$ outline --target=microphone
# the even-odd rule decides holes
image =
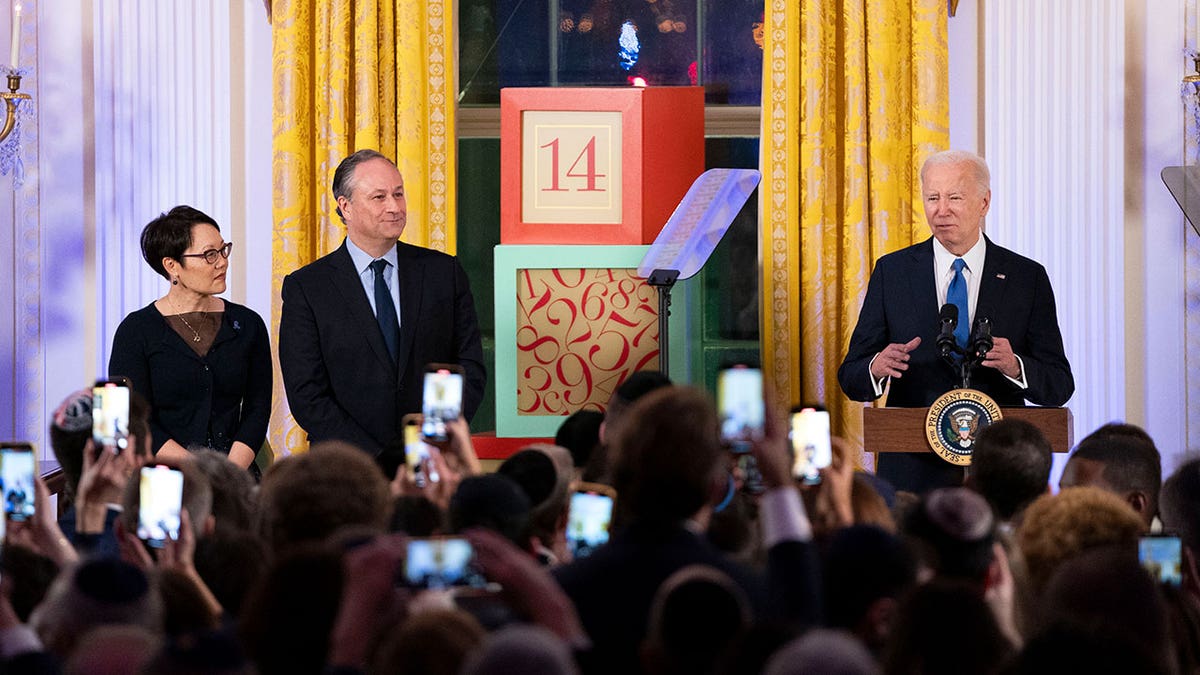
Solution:
[[[943,358],[947,357],[956,352],[957,347],[954,332],[957,326],[959,311],[956,305],[949,303],[942,305],[939,316],[940,327],[940,333],[937,339],[936,344]]]
[[[994,342],[992,335],[990,319],[984,317],[977,319],[974,332],[971,341],[970,349],[976,360],[982,362],[986,357],[987,352],[993,348]]]

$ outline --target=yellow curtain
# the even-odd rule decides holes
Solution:
[[[333,172],[341,159],[358,149],[373,148],[394,159],[405,178],[408,212],[404,241],[452,253],[455,249],[454,33],[453,0],[275,0],[270,5],[273,27],[273,289],[279,288],[285,275],[335,249],[345,235],[330,192]],[[268,440],[277,455],[306,449],[304,434],[289,413],[279,371],[276,367],[273,417]],[[281,314],[277,289],[272,301],[271,328],[276,332]]]
[[[845,399],[835,375],[854,327],[874,261],[882,255],[928,237],[919,196],[919,166],[924,157],[948,146],[946,0],[766,0],[762,122],[762,319],[763,363],[784,402],[825,401],[833,414],[835,432],[861,447],[861,405]]]

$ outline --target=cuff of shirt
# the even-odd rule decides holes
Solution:
[[[785,486],[769,490],[761,496],[759,507],[763,530],[763,549],[769,549],[782,541],[810,541],[812,537],[812,526],[806,514],[798,491],[792,486]]]
[[[875,397],[877,398],[882,396],[887,383],[890,379],[890,375],[877,379],[871,376],[871,367],[875,359],[880,354],[876,354],[871,360],[868,365],[868,377],[870,377]]]
[[[26,653],[43,651],[43,646],[33,629],[26,625],[20,624],[0,631],[0,657],[7,659]]]
[[[1017,359],[1020,369],[1018,378],[1013,378],[1006,375],[1005,377],[1023,390],[1028,388],[1023,361],[1020,356],[1014,353],[1014,357]]]

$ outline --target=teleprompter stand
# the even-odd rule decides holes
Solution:
[[[672,287],[678,280],[691,278],[702,268],[738,213],[761,180],[761,173],[750,169],[711,169],[698,177],[674,211],[639,265],[637,273],[658,290],[659,358],[660,370],[669,376],[668,333]]]

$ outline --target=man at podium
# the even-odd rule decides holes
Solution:
[[[851,400],[871,401],[880,397],[889,386],[887,404],[896,407],[927,407],[946,392],[960,386],[960,371],[942,358],[936,343],[940,332],[939,309],[953,304],[959,318],[954,340],[965,349],[980,319],[989,319],[994,343],[972,376],[971,385],[1004,406],[1023,406],[1026,400],[1040,406],[1062,406],[1074,392],[1073,376],[1063,348],[1051,285],[1043,265],[992,243],[981,231],[990,203],[990,173],[984,159],[966,151],[945,151],[930,156],[920,170],[925,217],[932,233],[931,239],[879,258],[871,275],[863,305],[838,377],[841,388]],[[935,487],[961,484],[964,470],[930,453],[880,453],[877,472],[899,489],[921,493]]]

